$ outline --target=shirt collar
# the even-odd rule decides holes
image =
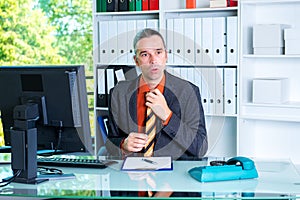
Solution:
[[[141,93],[145,93],[150,92],[150,89],[147,84],[144,80],[142,76],[141,75],[139,82],[139,88],[138,92]],[[163,74],[163,78],[162,79],[159,83],[155,88],[159,89],[160,92],[163,93],[165,84],[165,74]]]

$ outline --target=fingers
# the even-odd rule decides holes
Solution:
[[[163,95],[158,89],[155,89],[150,92],[146,94],[146,101],[145,105],[148,107],[150,107],[157,117],[164,121],[167,119],[171,112],[171,111],[168,106],[164,96]]]
[[[125,140],[123,146],[124,149],[131,152],[137,152],[142,150],[145,145],[147,141],[148,137],[146,134],[142,133],[137,133],[131,132]]]
[[[164,98],[164,97],[160,91],[156,88],[157,89],[152,90],[152,91],[147,93],[146,96],[146,101],[152,103],[159,98]]]
[[[164,101],[165,103],[165,99],[163,95],[158,89],[156,89],[152,90],[153,91],[147,93],[145,97],[146,97],[146,106],[150,107],[151,108],[155,105],[159,105],[163,103]]]

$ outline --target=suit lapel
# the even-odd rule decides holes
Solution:
[[[174,97],[174,93],[171,91],[174,91],[175,87],[174,89],[174,83],[172,79],[172,78],[169,73],[165,72],[166,80],[165,85],[164,92],[163,94],[166,100],[169,107],[173,107],[172,106],[174,98],[172,97]]]
[[[138,132],[137,119],[137,109],[136,111],[137,105],[137,98],[136,100],[137,94],[138,82],[139,78],[137,78],[129,87],[128,91],[125,96],[126,99],[124,100],[126,101],[128,106],[129,106],[128,109],[129,112],[128,115],[129,116],[127,120],[128,120],[128,124],[130,128],[130,129],[134,129],[132,131]]]

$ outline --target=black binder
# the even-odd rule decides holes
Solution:
[[[118,11],[118,0],[106,0],[106,12],[114,12]]]
[[[128,11],[129,9],[129,4],[128,6],[129,0],[117,0],[119,1],[118,4],[118,11]]]

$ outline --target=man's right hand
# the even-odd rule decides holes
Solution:
[[[138,152],[142,150],[145,147],[148,137],[146,134],[142,133],[131,132],[125,140],[122,146],[122,149],[128,152]]]

